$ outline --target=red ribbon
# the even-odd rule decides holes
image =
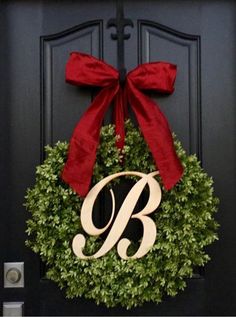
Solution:
[[[174,90],[174,83],[176,75],[176,65],[164,62],[158,62],[142,64],[132,71],[128,73],[124,87],[121,87],[119,81],[119,74],[117,70],[104,62],[89,55],[76,52],[72,52],[66,66],[66,81],[71,84],[82,86],[98,86],[102,88],[78,123],[73,133],[70,143],[68,157],[62,175],[62,179],[72,187],[80,196],[84,196],[88,193],[93,173],[93,169],[96,158],[96,152],[99,141],[100,130],[106,111],[114,99],[115,105],[116,134],[120,135],[120,139],[117,143],[118,148],[123,148],[125,136],[124,120],[127,110],[127,103],[129,103],[136,116],[139,126],[152,154],[164,185],[167,190],[172,188],[179,180],[183,173],[183,168],[176,154],[173,143],[171,132],[167,120],[156,104],[147,96],[141,91],[153,89],[159,92],[171,94]]]

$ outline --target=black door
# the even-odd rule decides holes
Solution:
[[[91,100],[91,90],[77,89],[64,84],[64,67],[70,51],[79,51],[88,53],[100,58],[113,65],[117,65],[116,43],[110,36],[113,30],[106,28],[107,20],[116,16],[116,1],[36,1],[0,1],[0,57],[1,165],[1,244],[0,252],[2,269],[4,262],[25,262],[25,288],[3,288],[3,274],[0,275],[1,286],[0,291],[1,302],[21,301],[25,303],[25,315],[229,315],[236,314],[236,299],[235,295],[236,283],[235,179],[236,149],[235,143],[236,67],[236,48],[235,43],[236,27],[236,3],[232,1],[144,1],[124,1],[125,16],[133,20],[134,28],[127,28],[132,37],[125,42],[125,59],[127,70],[133,69],[138,63],[163,60],[179,65],[175,93],[168,98],[161,98],[160,104],[172,127],[188,152],[197,154],[207,172],[214,177],[216,193],[221,200],[220,209],[217,219],[221,226],[219,232],[220,240],[208,249],[212,260],[201,274],[189,280],[186,290],[174,298],[167,298],[161,305],[147,304],[142,307],[128,311],[122,308],[108,309],[85,299],[67,300],[57,286],[44,278],[40,259],[24,246],[27,214],[23,205],[26,188],[34,184],[35,166],[39,164],[43,154],[42,149],[45,144],[54,143],[58,140],[68,140],[75,125]]]

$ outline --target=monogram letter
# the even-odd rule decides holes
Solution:
[[[110,219],[104,228],[99,229],[94,226],[92,218],[93,206],[100,191],[111,181],[117,177],[131,175],[139,176],[141,178],[132,188],[126,197],[119,211],[107,237],[100,249],[92,256],[85,256],[82,251],[86,242],[85,237],[81,234],[76,235],[73,240],[72,247],[75,254],[81,259],[92,258],[98,258],[104,255],[118,242],[117,249],[119,256],[124,259],[133,258],[139,258],[144,256],[154,244],[156,237],[156,226],[153,220],[148,215],[157,209],[161,200],[161,190],[159,184],[153,177],[159,173],[157,171],[149,174],[145,174],[140,172],[122,172],[111,175],[103,179],[92,188],[84,200],[81,210],[81,223],[85,232],[93,236],[98,236],[107,230],[111,223],[114,217],[115,207],[115,200],[113,191],[110,190],[112,201],[112,211]],[[131,241],[125,238],[119,240],[131,217],[141,220],[143,227],[143,237],[139,248],[133,256],[129,257],[127,255],[127,250],[131,242]],[[149,198],[147,203],[143,210],[136,214],[132,215],[136,204],[146,184],[149,186]]]

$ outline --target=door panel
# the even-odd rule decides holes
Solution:
[[[150,93],[167,116],[171,126],[189,153],[197,153],[206,171],[214,177],[216,193],[220,197],[221,203],[217,219],[221,226],[219,232],[220,240],[208,249],[212,260],[201,275],[188,280],[188,288],[174,298],[166,298],[161,305],[147,304],[142,307],[128,311],[120,308],[109,309],[84,299],[66,300],[63,292],[53,283],[44,278],[43,270],[39,258],[24,246],[25,238],[25,222],[28,216],[23,205],[26,188],[33,185],[35,168],[43,157],[43,145],[61,140],[68,140],[76,123],[89,104],[95,91],[87,88],[78,88],[64,83],[64,68],[70,51],[82,51],[100,58],[117,67],[116,41],[111,40],[110,35],[114,30],[106,28],[108,19],[115,17],[116,9],[115,1],[30,1],[0,1],[0,72],[2,77],[0,83],[1,143],[1,195],[0,250],[1,268],[4,262],[25,261],[25,289],[4,289],[2,277],[0,273],[0,297],[2,301],[25,301],[25,315],[231,315],[236,313],[236,300],[234,291],[236,286],[236,251],[235,210],[235,175],[236,149],[235,138],[236,70],[235,19],[236,3],[232,1],[135,1],[124,0],[125,17],[133,19],[134,28],[127,27],[126,32],[132,35],[125,43],[125,60],[127,69],[131,70],[140,63],[158,60],[163,60],[178,64],[178,69],[175,92],[168,97]],[[112,117],[107,115],[106,122]]]
[[[147,20],[138,20],[139,44],[139,62],[142,63],[160,60],[168,61],[179,66],[175,86],[175,94],[167,98],[160,98],[160,102],[162,110],[170,120],[169,121],[181,140],[185,148],[190,153],[197,153],[199,158],[201,151],[201,143],[200,108],[201,108],[200,99],[200,36],[182,33],[160,24]]]
[[[59,140],[69,140],[74,126],[91,101],[91,89],[84,90],[80,88],[76,89],[70,85],[65,85],[65,64],[70,53],[74,51],[78,51],[93,55],[98,58],[102,58],[103,38],[102,39],[103,29],[102,19],[81,24],[68,30],[64,30],[57,34],[41,37],[41,59],[42,105],[43,123],[42,127],[43,149],[46,144],[54,144]]]

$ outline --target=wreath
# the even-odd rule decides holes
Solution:
[[[162,201],[158,209],[153,216],[157,229],[157,235],[155,243],[150,251],[143,258],[123,260],[118,255],[115,247],[103,257],[97,259],[87,260],[80,259],[73,254],[71,245],[73,237],[80,232],[84,234],[80,221],[80,211],[83,201],[68,185],[61,180],[61,173],[67,157],[68,149],[68,142],[58,142],[54,147],[46,146],[47,157],[42,165],[38,166],[36,170],[36,185],[27,191],[26,206],[32,217],[27,222],[27,232],[29,237],[26,243],[34,252],[38,254],[46,264],[47,272],[47,278],[57,283],[61,288],[65,289],[68,298],[83,297],[95,300],[97,304],[104,303],[108,308],[120,305],[129,309],[149,301],[160,303],[165,295],[175,296],[178,292],[186,287],[186,278],[192,277],[195,267],[202,266],[210,259],[204,248],[218,238],[216,233],[218,225],[213,216],[217,210],[218,200],[213,193],[213,181],[203,170],[195,155],[187,155],[174,135],[174,143],[177,154],[184,168],[184,174],[181,181],[171,190],[167,191],[162,184],[162,180],[157,176],[162,189]],[[125,125],[126,130],[125,145],[122,151],[117,148],[116,144],[115,129],[113,125],[107,125],[102,128],[100,134],[100,143],[94,168],[92,183],[95,184],[106,176],[122,171],[141,171],[148,174],[156,169],[152,156],[141,133],[131,122],[127,121]],[[102,238],[87,236],[84,254],[94,254],[100,247],[103,242]],[[136,242],[130,246],[129,252],[133,252]],[[119,164],[124,155],[123,164]]]

